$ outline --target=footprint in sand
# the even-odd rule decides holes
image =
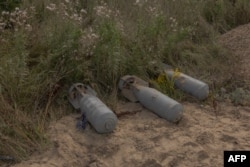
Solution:
[[[135,140],[136,144],[135,142],[135,146],[136,150],[144,152],[150,151],[155,147],[155,143],[151,142],[147,141],[149,142],[146,142],[142,140]]]
[[[197,136],[196,141],[198,143],[202,145],[212,143],[214,142],[214,135],[212,133],[208,132],[205,132],[201,133],[201,134]]]
[[[92,152],[100,156],[105,157],[109,157],[115,154],[120,150],[120,146],[118,145],[109,145],[111,146],[107,145],[103,145],[105,146],[95,147],[94,145],[94,150],[93,148],[91,152]]]
[[[207,152],[203,150],[202,150],[200,151],[199,151],[197,155],[198,155],[198,160],[201,161],[206,159],[210,157],[209,156]]]
[[[184,148],[186,146],[197,147],[198,145],[196,143],[192,142],[187,142],[183,144]]]
[[[164,167],[162,165],[158,163],[155,159],[149,159],[145,161],[141,166],[142,167]]]
[[[179,156],[175,157],[168,163],[168,167],[176,167],[180,165],[181,161],[183,161],[184,157],[184,155]]]
[[[232,136],[223,134],[221,138],[220,139],[221,141],[235,144],[238,144],[238,142],[236,138]]]

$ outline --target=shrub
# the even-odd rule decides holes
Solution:
[[[250,22],[250,13],[249,9],[250,5],[250,1],[246,0],[236,0],[238,1],[228,0],[217,1],[211,0],[207,0],[205,3],[203,13],[204,16],[207,21],[214,26],[214,28],[218,30],[219,32],[223,33],[230,29],[231,29],[239,25],[245,24]]]
[[[20,5],[21,1],[22,0],[4,0],[0,1],[0,12],[3,11],[9,11],[9,12],[13,10]]]
[[[12,155],[18,159],[26,157],[35,147],[47,142],[43,135],[50,119],[61,116],[66,113],[60,112],[54,112],[53,108],[59,106],[68,107],[67,90],[72,83],[81,82],[91,85],[97,91],[100,98],[110,106],[114,107],[117,100],[117,83],[121,76],[129,74],[137,76],[147,81],[156,80],[155,85],[158,89],[172,97],[180,99],[182,95],[174,92],[173,83],[160,75],[161,71],[156,70],[162,61],[177,68],[184,72],[209,82],[213,73],[217,74],[215,78],[225,76],[223,71],[230,71],[229,61],[225,61],[227,53],[216,43],[216,37],[219,33],[240,24],[248,22],[249,17],[248,8],[250,3],[246,0],[240,0],[233,4],[228,1],[213,1],[209,0],[201,1],[186,0],[174,1],[137,1],[131,0],[118,2],[111,0],[101,1],[81,0],[68,1],[52,0],[36,1],[22,1],[19,8],[14,8],[17,1],[3,1],[15,3],[8,6],[0,6],[0,10],[11,10],[11,12],[2,11],[0,19],[0,112],[3,116],[0,120],[4,126],[0,127],[0,139],[5,141],[5,145],[0,145],[0,154]],[[21,138],[17,142],[16,137]],[[233,14],[228,13],[232,10]]]

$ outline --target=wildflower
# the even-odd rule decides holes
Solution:
[[[94,33],[90,35],[92,36],[92,37],[96,39],[100,37],[96,34]]]
[[[166,78],[165,74],[161,73],[158,77],[156,81],[157,81],[158,84],[164,84],[165,80],[165,76]]]
[[[10,16],[14,17],[18,14],[16,12],[12,12],[11,11]]]
[[[0,33],[3,29],[4,31],[4,26],[1,25],[1,22],[0,25]]]
[[[15,23],[17,21],[15,19],[11,18],[10,17],[10,22]]]
[[[29,8],[33,11],[35,11],[35,7],[33,6],[32,6]]]
[[[60,4],[65,10],[67,7],[64,3],[60,3]]]
[[[6,26],[6,23],[0,23],[0,27],[2,27]]]
[[[23,11],[22,14],[24,17],[27,17],[27,11]]]
[[[83,9],[81,9],[80,12],[86,14],[87,14],[87,11]]]
[[[65,16],[69,17],[69,15],[65,10],[64,14]]]
[[[29,24],[27,24],[25,28],[25,30],[30,31],[28,32],[32,31],[32,26]]]
[[[173,77],[174,79],[180,76],[180,72],[178,68],[177,67],[174,71]]]
[[[6,11],[2,11],[1,15],[4,16],[6,13]]]
[[[52,8],[56,8],[56,4],[51,3],[50,5]]]
[[[45,8],[49,10],[51,11],[54,11],[56,9],[56,5],[52,3],[50,5]]]

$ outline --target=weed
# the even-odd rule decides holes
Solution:
[[[114,22],[110,21],[106,21],[100,25],[98,32],[100,39],[97,44],[94,50],[93,63],[95,78],[98,78],[99,82],[104,83],[103,86],[109,90],[112,90],[113,88],[116,84],[119,77],[123,72],[124,66],[123,62],[125,61],[124,54],[124,49],[122,46],[122,35],[118,29],[116,27]]]
[[[0,112],[1,116],[0,121],[0,154],[9,155],[22,159],[38,147],[47,142],[44,133],[50,119],[55,119],[67,113],[61,112],[57,114],[55,108],[59,106],[68,106],[67,97],[67,90],[72,83],[83,82],[91,85],[98,93],[101,99],[111,107],[115,108],[118,92],[117,83],[121,76],[128,74],[137,76],[145,80],[154,80],[155,66],[163,62],[179,68],[195,77],[209,82],[213,78],[225,77],[225,70],[230,74],[228,55],[215,41],[218,34],[238,25],[249,21],[249,2],[245,0],[240,0],[233,4],[226,0],[216,2],[211,0],[199,1],[184,0],[180,1],[137,1],[131,0],[119,2],[112,0],[100,1],[85,0],[63,1],[58,0],[32,1],[12,1],[0,2],[0,9],[1,13],[0,20]],[[160,91],[174,97],[181,97],[173,88],[173,82],[164,75],[155,75],[159,78],[155,81]]]
[[[226,32],[226,31],[235,27],[239,25],[249,23],[250,19],[250,11],[249,13],[250,2],[247,0],[240,0],[236,1],[226,0],[216,1],[212,0],[208,0],[205,2],[203,14],[205,18],[209,23],[213,25],[215,29],[222,33]]]
[[[249,105],[250,97],[250,92],[247,90],[242,89],[244,88],[237,88],[231,93],[230,97],[231,101],[236,105]]]
[[[175,84],[175,80],[179,77],[180,73],[179,69],[177,67],[174,71],[173,76],[171,77],[167,76],[167,75],[165,71],[161,72],[158,72],[158,76],[153,80],[152,78],[150,81],[151,86],[165,94],[170,97],[177,100],[182,100],[184,96],[183,96],[184,94],[180,91],[176,89]]]
[[[5,1],[0,1],[0,12],[3,11],[12,11],[13,10],[20,5],[21,1],[19,0],[3,0]]]

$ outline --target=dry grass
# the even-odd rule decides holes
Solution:
[[[224,31],[243,23],[248,22],[250,17],[247,11],[249,4],[247,0],[236,1],[235,7],[228,1],[220,1],[221,5],[209,0],[200,1],[184,0],[177,1],[171,0],[151,1],[141,0],[137,1],[133,0],[118,2],[113,0],[101,1],[84,0],[64,1],[38,1],[24,1],[20,4],[14,2],[10,4],[0,4],[0,112],[1,116],[0,121],[0,155],[9,155],[18,160],[25,158],[30,152],[41,148],[41,143],[47,143],[44,134],[48,121],[57,118],[65,113],[56,114],[55,106],[68,106],[67,97],[67,90],[73,82],[83,82],[91,85],[98,93],[100,97],[113,109],[116,105],[118,93],[117,88],[117,83],[120,77],[126,74],[134,74],[146,80],[155,79],[155,64],[162,62],[169,64],[210,83],[213,74],[217,73],[217,77],[224,77],[223,81],[231,76],[224,76],[224,71],[229,71],[229,62],[225,62],[227,52],[217,44],[216,39],[220,32]],[[232,24],[228,22],[233,16],[234,20]],[[233,15],[226,12],[232,9]],[[214,6],[219,7],[214,10]]]

